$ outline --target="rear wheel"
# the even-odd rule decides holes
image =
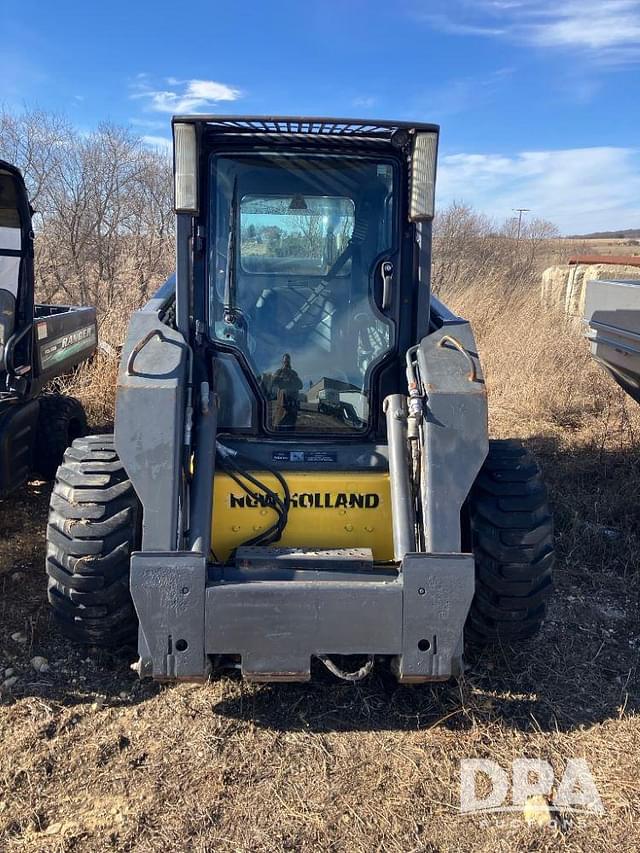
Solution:
[[[140,547],[142,506],[115,451],[112,436],[90,436],[72,442],[56,475],[56,481],[51,497],[47,536],[46,570],[48,577],[48,596],[55,618],[64,634],[79,642],[102,647],[119,647],[135,640],[137,620],[129,589],[130,553]]]
[[[85,435],[87,431],[87,418],[82,404],[75,398],[57,394],[42,395],[39,401],[40,407],[35,452],[35,467],[38,474],[48,480],[53,479],[67,449],[75,439]]]
[[[474,485],[467,504],[467,513],[476,568],[476,590],[465,629],[466,639],[472,643],[479,644],[499,640],[518,640],[535,635],[542,624],[552,589],[552,569],[554,560],[553,525],[545,486],[537,462],[517,440],[490,441],[489,454]]]

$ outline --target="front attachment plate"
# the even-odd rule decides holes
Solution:
[[[207,567],[203,557],[193,552],[142,552],[132,556],[131,591],[140,622],[139,645],[141,675],[164,679],[200,680],[207,675],[207,655],[240,655],[243,675],[253,681],[308,681],[311,661],[314,655],[391,655],[398,679],[408,683],[446,679],[460,672],[464,623],[474,594],[474,562],[471,554],[407,554],[399,571],[353,571],[339,559],[334,567],[327,561],[300,569],[278,564],[243,567]]]

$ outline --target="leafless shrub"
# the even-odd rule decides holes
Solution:
[[[530,289],[540,275],[542,258],[548,255],[549,243],[557,239],[558,231],[552,223],[538,218],[523,222],[518,234],[518,219],[511,218],[499,224],[465,204],[454,203],[437,215],[434,225],[433,272],[433,285],[436,292],[445,292],[450,296],[455,293],[463,294],[482,285],[484,293],[488,288],[506,298]]]

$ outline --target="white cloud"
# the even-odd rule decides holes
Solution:
[[[187,86],[187,96],[193,97],[207,102],[224,101],[233,101],[238,99],[241,95],[240,90],[218,82],[206,80],[189,80]]]
[[[605,63],[614,63],[640,61],[640,0],[522,0],[511,2],[497,2],[493,0],[436,0],[420,17],[436,29],[454,34],[494,37],[506,37],[540,47],[580,50]]]
[[[142,140],[146,145],[159,151],[162,153],[170,153],[172,150],[172,141],[168,138],[156,135],[142,135]]]
[[[429,112],[434,121],[439,121],[448,116],[465,112],[480,105],[491,101],[514,73],[514,69],[505,67],[483,76],[479,75],[455,78],[448,80],[440,87],[432,89],[427,86],[414,106],[413,112],[418,113]]]
[[[129,119],[129,123],[138,127],[150,130],[159,130],[166,129],[169,125],[168,119],[150,119],[135,117]]]
[[[638,226],[640,222],[640,151],[631,148],[593,147],[561,150],[521,152],[515,155],[461,153],[441,156],[438,174],[438,204],[443,206],[452,201],[464,201],[499,220],[511,216],[513,208],[526,207],[531,209],[531,214],[552,221],[565,233],[571,233]]]
[[[477,23],[465,22],[456,18],[448,12],[429,12],[420,16],[438,30],[455,35],[499,36],[505,34],[505,30],[500,27],[494,27]]]
[[[542,10],[538,22],[534,19],[528,28],[528,33],[532,41],[543,46],[566,46],[598,50],[604,48],[640,46],[640,3],[634,0],[586,0],[582,2],[565,2]]]
[[[133,87],[132,98],[145,101],[148,109],[158,112],[173,114],[205,112],[216,107],[219,102],[228,101],[235,101],[244,94],[237,88],[217,81],[196,79],[186,80],[181,80],[171,77],[164,81],[172,88],[165,89],[155,88],[149,83],[146,75],[139,75]]]

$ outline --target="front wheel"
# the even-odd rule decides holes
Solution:
[[[46,571],[48,578],[48,597],[56,621],[65,635],[81,643],[110,648],[126,645],[136,639],[137,619],[129,589],[130,554],[140,546],[142,513],[140,502],[116,453],[112,436],[91,436],[74,441],[57,472],[51,499],[47,531]]]
[[[470,494],[466,508],[476,568],[476,590],[465,628],[466,639],[474,644],[524,639],[537,633],[541,626],[552,589],[552,569],[554,561],[553,524],[546,490],[539,467],[532,455],[519,442],[512,440],[490,441],[489,453]]]

